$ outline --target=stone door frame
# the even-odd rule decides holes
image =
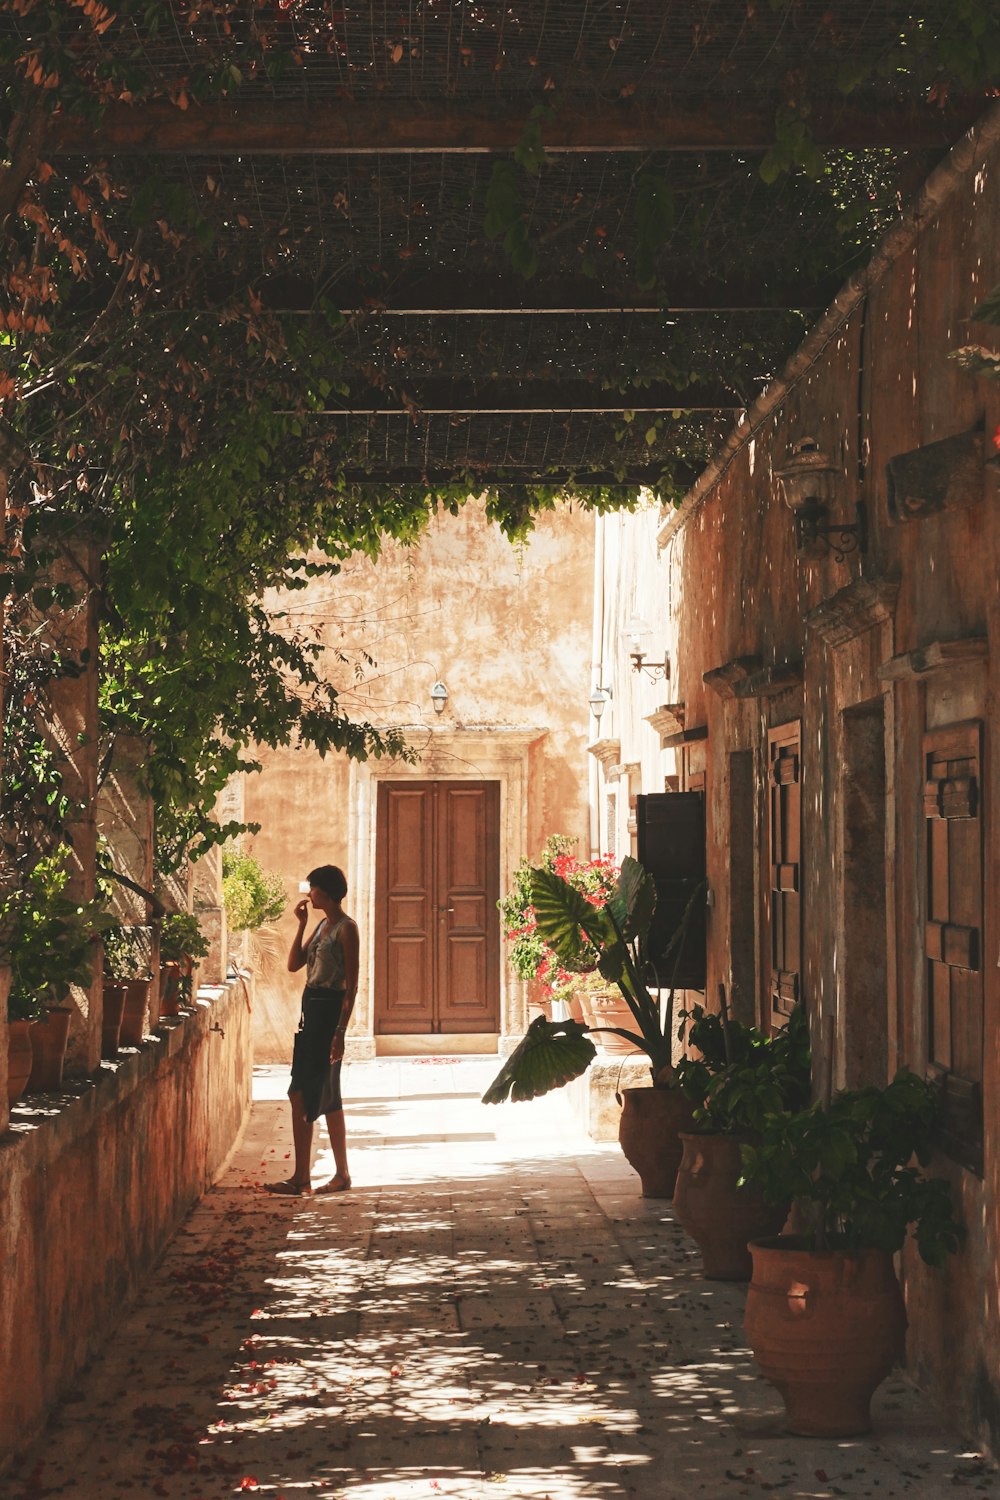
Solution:
[[[384,780],[498,781],[500,790],[499,885],[501,896],[508,890],[514,869],[528,853],[528,819],[529,761],[531,749],[549,732],[545,728],[422,726],[402,726],[411,744],[425,743],[415,764],[387,761],[350,762],[349,823],[350,852],[347,873],[350,890],[349,908],[356,914],[362,934],[358,996],[350,1055],[361,1058],[375,1057],[374,1000],[377,787]],[[506,962],[500,961],[500,1053],[506,1054],[523,1034],[527,1023],[527,1002],[524,983],[512,981]]]

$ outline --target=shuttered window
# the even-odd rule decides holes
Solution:
[[[770,876],[767,914],[770,936],[769,1024],[772,1030],[783,1027],[801,994],[801,725],[797,721],[771,730],[768,735],[769,799],[769,854]]]
[[[664,957],[669,942],[682,920],[695,892],[705,882],[706,860],[705,798],[697,792],[666,792],[639,795],[636,800],[636,835],[637,859],[653,876],[657,892],[657,903],[647,943],[650,982],[665,987],[704,990],[706,978],[706,931],[704,899],[697,898],[692,907],[679,960],[676,951]]]
[[[924,739],[924,812],[926,823],[926,915],[924,947],[926,961],[928,1062],[931,1075],[941,1081],[947,1148],[956,1159],[977,1172],[982,1171],[982,1066],[983,1044],[982,919],[983,874],[980,794],[982,725],[975,720],[928,733]]]

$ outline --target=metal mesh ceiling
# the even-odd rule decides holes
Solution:
[[[210,307],[253,291],[274,311],[330,318],[349,393],[333,416],[346,465],[372,472],[505,471],[527,480],[557,470],[585,474],[699,462],[726,430],[733,406],[750,404],[801,338],[805,327],[893,220],[944,148],[831,150],[818,179],[793,171],[768,184],[760,175],[760,150],[599,150],[549,155],[537,176],[520,173],[523,231],[539,263],[535,278],[520,280],[499,237],[487,234],[487,197],[494,167],[510,150],[383,152],[157,150],[155,140],[145,154],[112,157],[106,166],[123,224],[137,195],[152,193],[152,212],[170,220],[182,200],[206,231],[197,265],[188,242],[174,260],[163,250],[162,305],[177,307],[180,286]],[[311,108],[382,100],[385,117],[468,102],[511,101],[527,118],[532,103],[598,100],[633,107],[699,100],[724,120],[740,109],[812,105],[863,79],[855,100],[874,109],[894,93],[917,109],[926,91],[922,60],[950,25],[946,7],[925,18],[903,53],[899,38],[913,11],[890,0],[740,0],[405,0],[396,6],[296,0],[265,5],[192,0],[118,16],[101,32],[79,7],[61,18],[58,46],[45,28],[46,7],[23,3],[0,10],[0,41],[40,53],[91,102],[109,71],[128,82],[136,100],[183,97],[192,118],[206,106]],[[638,277],[642,193],[653,178],[670,197],[669,224],[658,233],[653,277]],[[619,411],[563,410],[557,387],[619,393]],[[478,414],[426,415],[428,382],[448,382],[458,408],[483,402]],[[629,421],[626,412],[650,388],[659,391],[661,421]],[[521,387],[534,415],[503,409],[497,385]],[[397,401],[397,414],[357,415],[373,390]],[[714,411],[696,409],[718,393]],[[67,193],[67,234],[75,210]]]

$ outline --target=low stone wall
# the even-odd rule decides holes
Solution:
[[[139,1049],[125,1049],[87,1078],[70,1080],[59,1093],[29,1095],[11,1109],[10,1129],[0,1137],[0,1466],[37,1431],[48,1410],[112,1328],[118,1310],[156,1270],[157,1259],[186,1213],[224,1168],[248,1115],[251,1097],[252,1061],[249,1008],[240,986],[200,990],[196,1007],[161,1026]]]
[[[565,1086],[574,1113],[594,1142],[617,1141],[622,1107],[617,1097],[624,1088],[651,1086],[649,1061],[644,1054],[612,1055],[599,1050],[597,1057],[583,1075]]]

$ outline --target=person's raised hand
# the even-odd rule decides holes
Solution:
[[[310,904],[308,898],[304,898],[298,902],[294,908],[294,913],[299,922],[304,925],[308,918],[309,906]]]

